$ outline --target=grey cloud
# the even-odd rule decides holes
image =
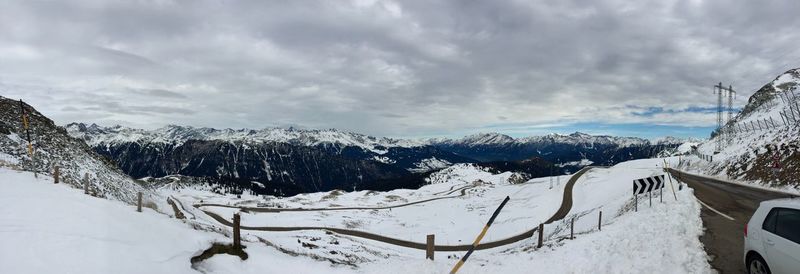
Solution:
[[[130,89],[134,92],[137,92],[141,94],[141,95],[159,97],[169,98],[188,99],[189,97],[180,93],[168,90],[162,89]]]
[[[0,8],[0,85],[15,87],[7,93],[32,101],[59,120],[77,119],[89,122],[120,121],[152,127],[170,123],[217,127],[259,127],[288,123],[312,127],[333,127],[379,135],[418,135],[485,128],[491,124],[510,123],[531,126],[571,122],[623,123],[632,120],[657,123],[670,118],[658,117],[643,121],[624,108],[628,105],[681,109],[714,105],[709,86],[717,82],[733,83],[741,92],[736,105],[744,105],[746,96],[784,70],[800,65],[800,54],[795,41],[800,40],[800,19],[791,11],[800,9],[800,2],[790,0],[761,2],[699,1],[466,1],[321,1],[317,2],[249,1],[124,1],[103,3],[88,0],[67,2],[3,1]],[[714,121],[702,115],[684,117],[693,125],[711,125]]]

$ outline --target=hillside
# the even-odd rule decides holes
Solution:
[[[725,125],[732,130],[731,144],[723,140],[723,149],[715,155],[716,143],[721,137],[716,135],[711,139],[698,145],[697,153],[714,156],[711,162],[698,159],[693,157],[683,163],[682,168],[693,170],[725,178],[796,192],[800,192],[800,183],[796,180],[800,174],[800,112],[797,89],[800,84],[800,69],[794,69],[786,72],[765,85],[751,96],[743,110]]]
[[[35,172],[48,177],[52,176],[54,166],[60,166],[61,181],[74,187],[83,188],[81,180],[85,175],[89,176],[92,193],[98,196],[107,197],[132,203],[138,192],[142,192],[147,196],[148,200],[156,202],[162,199],[151,197],[153,193],[125,174],[113,163],[96,153],[81,140],[71,137],[64,128],[60,127],[31,106],[16,100],[0,97],[0,166],[5,166],[20,170]],[[33,143],[34,155],[30,156],[27,149],[28,143],[21,116],[23,107],[28,116],[31,139]]]

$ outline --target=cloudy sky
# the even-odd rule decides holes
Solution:
[[[0,96],[23,99],[61,124],[76,121],[155,128],[170,124],[228,128],[286,126],[340,129],[381,136],[407,137],[456,136],[493,130],[515,136],[572,131],[653,137],[665,135],[706,137],[715,123],[713,83],[731,84],[740,92],[735,102],[739,108],[755,90],[789,68],[800,67],[800,1],[637,1],[619,0],[577,1],[199,1],[24,1],[0,1]]]

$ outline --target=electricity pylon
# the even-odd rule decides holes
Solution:
[[[721,152],[722,148],[722,140],[725,136],[723,128],[723,96],[724,88],[721,82],[718,85],[714,86],[714,93],[718,94],[717,117],[717,133],[715,153]]]
[[[717,135],[715,153],[717,153],[721,151],[723,147],[723,141],[727,144],[732,143],[732,126],[733,110],[732,104],[735,93],[730,84],[729,87],[723,87],[721,81],[719,84],[714,86],[714,93],[718,95],[717,98]],[[723,96],[727,96],[727,109],[724,109],[723,102]],[[727,124],[723,120],[723,112],[728,111]]]
[[[733,90],[731,85],[729,85],[728,90],[728,105],[727,112],[728,110],[727,129],[728,131],[726,136],[727,136],[726,140],[728,145],[732,144],[733,138],[733,123],[732,125],[733,112],[734,112],[732,104],[733,104],[733,100],[735,96],[736,92]]]

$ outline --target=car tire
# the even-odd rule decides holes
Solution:
[[[747,266],[747,273],[752,274],[771,274],[771,272],[768,266],[764,260],[763,259],[763,258],[758,255],[754,255],[749,258],[748,257]]]

